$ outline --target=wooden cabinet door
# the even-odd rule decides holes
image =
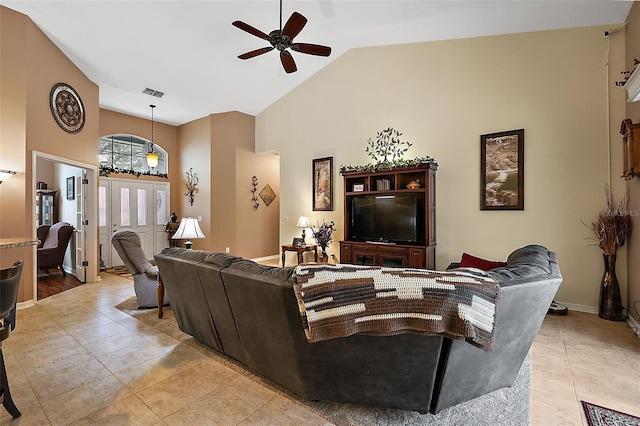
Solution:
[[[375,248],[365,244],[353,244],[352,247],[352,264],[370,266],[378,265],[378,261],[376,253]]]
[[[424,269],[426,268],[426,259],[425,250],[421,248],[409,248],[409,261],[408,263],[410,267]]]

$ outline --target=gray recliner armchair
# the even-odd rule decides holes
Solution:
[[[144,308],[158,307],[157,285],[158,283],[158,268],[155,264],[155,260],[148,258],[142,249],[140,238],[133,230],[124,229],[115,232],[112,237],[111,242],[117,252],[134,279],[134,290],[136,294],[139,307]],[[169,305],[169,295],[165,293],[164,300],[164,305]]]

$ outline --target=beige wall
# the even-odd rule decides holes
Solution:
[[[180,150],[180,154],[178,160],[180,164],[180,178],[172,182],[172,186],[177,186],[178,198],[171,201],[179,206],[178,211],[179,220],[183,217],[202,217],[200,224],[201,230],[207,238],[193,240],[193,249],[210,250],[209,244],[212,240],[210,207],[211,203],[211,129],[209,116],[177,127]],[[193,206],[189,204],[186,195],[186,173],[191,167],[198,176],[199,182]]]
[[[0,86],[0,168],[15,170],[18,174],[0,186],[0,238],[36,236],[33,224],[32,152],[36,151],[77,164],[98,167],[97,149],[99,136],[118,133],[129,133],[150,139],[150,120],[99,109],[98,104],[98,88],[25,16],[0,5],[0,33],[1,37]],[[172,202],[171,209],[181,216],[202,217],[201,227],[208,238],[194,241],[194,248],[222,251],[228,246],[233,253],[246,257],[259,257],[278,254],[277,226],[279,198],[269,207],[254,213],[246,195],[251,176],[257,173],[278,192],[279,174],[277,156],[254,155],[254,117],[235,112],[214,115],[177,127],[155,122],[154,127],[154,141],[168,152]],[[49,92],[56,82],[66,82],[79,93],[85,107],[86,123],[81,133],[69,134],[59,128],[52,117],[49,107]],[[0,253],[2,267],[11,265],[15,259],[24,259],[26,263],[19,295],[19,302],[33,299],[35,248],[5,250]],[[189,205],[185,196],[186,172],[191,168],[199,175],[200,182],[193,207]],[[89,258],[97,258],[97,247],[90,247]],[[138,179],[165,180],[157,177],[142,176]],[[15,215],[16,210],[25,215]]]
[[[628,246],[628,297],[623,300],[623,304],[628,307],[628,313],[633,316],[636,322],[640,322],[640,219],[638,215],[640,211],[640,178],[636,177],[626,182],[630,193],[630,206],[632,213],[632,231]],[[621,71],[634,69],[634,59],[640,59],[640,4],[634,3],[628,17],[629,22],[624,33],[626,45],[625,65]],[[640,102],[625,103],[626,111],[625,118],[629,118],[635,123],[640,122]],[[622,157],[622,150],[619,143],[614,155]]]
[[[233,253],[241,253],[244,258],[255,258],[278,254],[279,250],[279,209],[280,201],[279,156],[272,154],[255,154],[252,148],[237,148],[236,153],[236,247]],[[259,194],[268,184],[277,196],[268,207]],[[257,176],[258,184],[256,193],[259,205],[258,209],[253,210],[252,189],[252,176]]]
[[[601,27],[585,28],[351,50],[256,116],[256,151],[281,150],[281,242],[288,242],[300,233],[295,224],[300,213],[309,214],[311,221],[336,220],[339,240],[343,238],[343,190],[341,176],[335,175],[334,212],[311,212],[311,159],[333,155],[335,164],[363,165],[371,160],[365,154],[366,140],[389,125],[403,132],[403,138],[413,143],[406,158],[428,155],[437,158],[437,268],[443,268],[466,252],[490,259],[504,259],[515,248],[532,243],[543,244],[558,254],[564,281],[555,299],[593,310],[597,305],[602,268],[601,250],[590,245],[588,228],[582,223],[590,221],[604,204],[604,186],[608,179],[609,135],[615,136],[623,113],[613,108],[609,118],[607,92],[619,105],[623,95],[612,83],[618,76],[608,76],[605,60],[611,42],[611,70],[618,70],[623,63],[623,41],[619,38],[603,39]],[[525,211],[479,211],[479,180],[480,134],[525,128]],[[618,266],[622,282],[626,266],[622,260]],[[338,252],[338,243],[331,244],[329,252]]]
[[[0,184],[0,238],[19,237],[32,237],[30,220],[22,215],[17,215],[15,211],[24,211],[30,206],[25,197],[26,188],[30,180],[27,167],[26,144],[26,120],[27,104],[26,93],[27,77],[26,73],[27,61],[27,20],[21,15],[0,5],[0,168],[12,170],[19,173]],[[24,271],[28,271],[34,267],[34,248],[21,248],[0,250],[0,268],[10,267],[17,260],[25,260]],[[21,280],[18,300],[23,301],[31,298],[33,281],[30,275],[25,272]]]
[[[268,256],[278,254],[278,226],[279,197],[268,208],[263,204],[254,212],[250,199],[251,179],[253,175],[258,176],[260,182],[259,191],[268,182],[279,196],[279,175],[278,158],[274,155],[258,155],[253,152],[255,131],[254,118],[238,111],[212,115],[178,127],[182,176],[180,184],[181,211],[183,216],[202,217],[200,225],[206,239],[194,240],[193,248],[222,252],[229,248],[230,253],[249,258]],[[198,191],[193,206],[189,205],[185,196],[186,171],[190,168],[199,175]]]
[[[19,171],[19,175],[2,185],[0,237],[35,237],[35,229],[32,223],[34,204],[32,181],[32,152],[36,151],[57,156],[88,165],[97,165],[98,111],[98,88],[25,16],[0,6],[2,39],[1,116],[2,138],[0,145],[3,160],[2,166]],[[74,87],[82,99],[86,116],[85,126],[79,134],[69,134],[62,130],[53,119],[49,106],[50,89],[58,82],[64,82]],[[33,298],[35,248],[27,249],[2,251],[2,266],[18,257],[26,261],[18,297],[19,302],[27,301]],[[97,248],[88,251],[97,258]],[[25,215],[16,215],[15,211],[22,211]]]

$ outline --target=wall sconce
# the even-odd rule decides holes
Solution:
[[[307,216],[301,215],[297,223],[297,227],[302,228],[302,241],[305,246],[306,244],[305,238],[306,236],[306,230],[309,226],[309,220]]]
[[[151,109],[151,128],[152,126],[151,133],[151,143],[148,152],[146,156],[147,165],[151,168],[157,167],[159,157],[157,153],[155,153],[153,149],[154,145],[154,123],[153,112],[156,105],[150,105]]]
[[[198,192],[197,186],[199,179],[197,173],[193,173],[191,167],[187,173],[186,171],[187,178],[186,186],[188,191],[184,194],[188,197],[189,204],[192,206],[194,202],[194,193]]]
[[[9,170],[0,170],[0,184],[4,181],[8,179],[12,176],[16,174],[17,172]]]
[[[185,246],[186,249],[191,249],[192,243],[191,239],[204,238],[205,237],[199,226],[197,218],[187,217],[189,218],[182,218],[180,225],[175,233],[171,238],[174,239],[186,239]]]

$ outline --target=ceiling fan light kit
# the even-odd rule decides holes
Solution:
[[[231,24],[246,32],[269,42],[272,47],[265,47],[241,54],[237,58],[244,59],[249,59],[276,49],[280,52],[280,57],[283,68],[288,74],[297,71],[297,67],[289,49],[301,53],[319,56],[329,56],[331,52],[330,47],[315,44],[303,43],[294,43],[293,39],[302,31],[308,20],[298,12],[294,12],[283,27],[282,24],[282,0],[280,2],[280,29],[271,31],[268,35],[261,31],[241,21],[235,21]]]

